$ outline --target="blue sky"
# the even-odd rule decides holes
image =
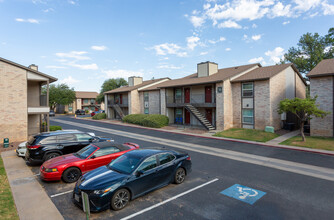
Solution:
[[[275,64],[291,46],[296,46],[301,35],[310,32],[325,35],[330,27],[334,27],[334,0],[235,0],[231,1],[207,0],[186,0],[182,1],[170,0],[100,0],[96,1],[82,0],[0,0],[0,57],[25,65],[36,64],[41,72],[57,77],[59,83],[65,83],[80,91],[99,91],[104,80],[118,77],[143,76],[144,80],[166,77],[174,79],[196,72],[196,64],[205,61],[217,62],[220,68],[259,62],[264,66]]]

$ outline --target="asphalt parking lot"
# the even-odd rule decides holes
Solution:
[[[117,212],[110,210],[99,213],[91,213],[91,219],[218,219],[293,219],[297,218],[312,219],[318,218],[330,220],[334,213],[333,196],[334,182],[312,177],[233,160],[189,151],[192,161],[192,172],[181,185],[170,185],[134,200],[124,209]],[[55,182],[45,182],[38,180],[65,219],[85,219],[85,213],[71,202],[74,184],[68,184],[61,181]],[[252,204],[233,197],[233,195],[223,194],[229,188],[238,184],[256,190],[259,194],[261,190],[265,194]],[[115,135],[98,131],[94,131],[96,135],[113,138],[120,143],[128,141],[138,143],[141,148],[164,147],[164,145],[122,136]],[[52,123],[61,125],[65,129],[77,129],[85,131],[92,131],[91,129],[79,128],[59,123]],[[324,159],[320,164],[324,161],[334,161],[332,157],[320,155]],[[37,175],[39,171],[39,166],[31,166],[32,171]],[[305,160],[301,157],[292,159],[298,161]],[[293,156],[302,155],[292,151]],[[310,161],[311,165],[319,162]],[[324,167],[332,167],[326,163]],[[276,151],[272,154],[280,155]]]

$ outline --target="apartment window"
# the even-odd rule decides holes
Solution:
[[[242,119],[243,123],[249,124],[253,124],[254,122],[254,110],[252,109],[243,109],[242,112]]]
[[[253,83],[243,83],[242,86],[242,97],[253,97]]]
[[[178,124],[183,124],[183,110],[181,108],[177,108],[175,111],[175,123]]]
[[[83,103],[85,104],[89,104],[89,100],[87,99],[83,99]]]
[[[148,92],[144,92],[144,101],[147,101],[148,103],[149,99],[149,93]]]
[[[95,104],[95,99],[91,99],[91,104]]]
[[[176,88],[175,91],[175,100],[177,103],[181,101],[182,99],[182,89],[180,88]]]
[[[149,114],[149,108],[144,108],[144,114]]]

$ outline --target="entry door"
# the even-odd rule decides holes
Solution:
[[[190,88],[185,88],[184,93],[185,98],[184,96],[184,102],[186,103],[190,103]]]
[[[122,104],[122,94],[120,94],[119,98],[120,96],[120,104]]]
[[[185,124],[190,124],[190,113],[186,108],[185,111]]]
[[[208,121],[212,124],[212,109],[206,109],[206,117]]]
[[[206,88],[205,86],[205,103],[212,103],[212,88],[211,86],[207,86]]]

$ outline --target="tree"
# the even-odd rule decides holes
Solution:
[[[127,81],[123,78],[118,78],[114,79],[111,79],[105,80],[101,87],[101,89],[100,93],[97,97],[97,100],[99,103],[104,102],[104,95],[103,93],[114,89],[119,88],[119,87],[128,85]]]
[[[283,63],[288,62],[294,63],[300,73],[305,74],[312,70],[321,60],[326,59],[334,58],[334,28],[330,28],[327,35],[321,36],[317,33],[313,34],[309,33],[304,34],[300,39],[298,43],[298,48],[293,47],[289,48],[288,53],[284,54],[284,60],[280,61]]]
[[[315,104],[317,96],[313,97],[315,98],[308,97],[305,99],[296,98],[292,99],[285,99],[281,101],[280,102],[279,106],[278,113],[281,114],[284,112],[290,112],[297,116],[299,120],[300,130],[303,142],[305,142],[305,137],[304,132],[303,130],[305,121],[312,119],[311,116],[320,117],[322,118],[326,116],[330,112],[326,112],[317,108],[319,107]]]
[[[49,105],[51,109],[54,109],[55,108],[57,104],[66,105],[73,103],[73,102],[75,99],[76,95],[74,89],[75,88],[69,88],[69,86],[65,84],[60,84],[56,85],[52,84],[49,88]],[[44,92],[43,90],[44,95],[46,92],[46,88],[43,88]]]

